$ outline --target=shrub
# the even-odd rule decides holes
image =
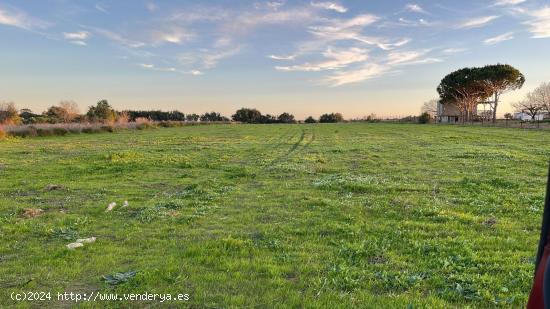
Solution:
[[[128,123],[130,119],[130,115],[128,111],[125,111],[118,113],[116,119],[116,123],[119,124],[126,124]]]
[[[0,103],[0,124],[17,125],[21,123],[21,119],[19,115],[19,113],[14,103],[10,102],[8,103]]]
[[[103,125],[100,127],[100,131],[109,132],[114,132],[114,126],[110,125]]]
[[[418,122],[421,124],[426,124],[430,122],[431,118],[430,114],[426,112],[423,112],[418,118]]]
[[[311,116],[310,116],[306,118],[304,122],[307,123],[316,123],[317,121]]]
[[[152,121],[147,118],[141,117],[138,118],[137,117],[135,121],[136,125],[136,129],[141,130],[151,128],[153,127]]]
[[[18,137],[28,137],[37,136],[37,129],[33,126],[23,126],[10,130],[11,135]]]
[[[66,128],[62,127],[53,127],[52,130],[51,129],[53,135],[58,135],[62,136],[68,134],[69,132]]]
[[[94,126],[89,126],[91,127],[85,127],[81,129],[82,133],[95,133],[100,132],[100,129],[99,128]]]
[[[116,118],[116,113],[112,107],[109,104],[107,100],[101,100],[94,106],[90,106],[88,111],[87,116],[90,121],[97,122],[108,122],[106,123],[114,122]]]
[[[45,136],[49,136],[53,135],[53,131],[49,128],[44,128],[38,127],[37,126],[36,131],[37,136],[43,137]]]

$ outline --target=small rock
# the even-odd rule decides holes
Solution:
[[[73,242],[75,243],[71,243],[67,244],[67,248],[72,250],[73,249],[80,247],[83,247],[84,246],[83,243],[79,242]]]
[[[43,210],[38,208],[25,208],[24,211],[23,216],[26,218],[33,218],[39,216],[43,213]]]
[[[76,242],[79,243],[92,243],[96,241],[96,237],[88,237],[90,238],[77,239]]]
[[[130,205],[129,204],[127,200],[125,200],[122,207],[126,207]]]
[[[116,205],[116,202],[113,202],[109,204],[106,210],[106,211],[110,211],[113,210]]]

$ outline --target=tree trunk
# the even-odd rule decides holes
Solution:
[[[495,92],[494,99],[493,117],[493,120],[492,118],[493,123],[496,123],[496,116],[498,104],[498,100],[499,100],[498,92]]]

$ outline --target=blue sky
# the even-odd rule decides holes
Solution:
[[[444,75],[461,67],[507,62],[526,74],[527,82],[522,90],[504,95],[501,112],[510,111],[510,105],[543,81],[550,81],[548,53],[550,49],[550,2],[535,0],[395,1],[282,1],[164,1],[156,0],[110,1],[46,1],[0,1],[0,101],[13,101],[21,108],[25,107],[40,111],[62,100],[75,100],[83,110],[100,99],[106,98],[117,108],[177,110],[200,113],[213,110],[229,115],[238,107],[255,107],[266,113],[292,112],[299,118],[335,111],[349,118],[375,113],[383,116],[417,114],[423,102],[437,96],[435,88]]]

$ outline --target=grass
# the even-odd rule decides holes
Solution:
[[[511,129],[452,126],[360,123],[316,125],[218,125],[23,139],[1,140],[0,146],[0,306],[33,307],[38,303],[10,301],[10,293],[24,291],[132,293],[189,293],[190,300],[171,304],[196,308],[397,307],[426,308],[524,306],[530,291],[550,153],[550,137],[546,132]],[[112,302],[79,302],[80,307],[159,307],[167,305],[156,302]],[[76,238],[97,237],[97,241],[71,251],[65,246]],[[135,275],[116,285],[107,284],[104,279],[135,271]],[[45,211],[33,217],[24,215],[27,208],[39,208]],[[41,304],[55,307],[75,304],[52,301]],[[119,204],[112,212],[104,212],[110,202]],[[126,199],[130,206],[120,207]]]

